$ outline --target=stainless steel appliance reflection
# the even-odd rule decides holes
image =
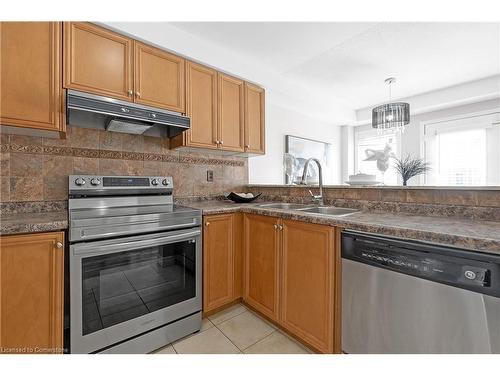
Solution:
[[[173,182],[171,177],[85,176],[70,176],[69,180],[70,302],[70,348],[72,353],[147,353],[201,329],[202,260],[201,233],[201,211],[173,204]]]
[[[400,239],[345,230],[342,237],[342,347],[344,352],[360,354],[377,354],[400,353],[416,354],[461,353],[500,353],[500,256]]]

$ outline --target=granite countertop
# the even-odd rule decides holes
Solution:
[[[500,254],[500,222],[446,217],[410,215],[399,213],[389,213],[361,211],[344,217],[327,216],[313,213],[307,213],[299,211],[260,207],[264,202],[245,204],[238,204],[225,200],[191,202],[183,205],[202,210],[204,215],[241,212],[258,214],[327,225],[338,226],[343,228],[417,240],[462,248],[475,251],[481,251]],[[0,235],[65,230],[68,226],[68,217],[67,210],[41,213],[16,213],[2,214],[0,218]]]
[[[300,211],[258,207],[266,202],[246,204],[238,204],[227,201],[204,201],[189,203],[190,207],[201,209],[204,215],[238,212],[252,213],[297,220],[308,222],[342,227],[348,229],[399,237],[452,246],[470,250],[481,251],[500,254],[500,221],[486,221],[445,217],[422,216],[403,214],[371,212],[362,211],[343,217],[328,216],[311,213],[305,213]]]
[[[30,233],[63,230],[67,229],[68,225],[68,215],[66,211],[56,211],[54,212],[34,213],[30,212],[22,213],[16,213],[2,214],[0,218],[0,235]]]

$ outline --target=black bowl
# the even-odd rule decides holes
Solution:
[[[241,203],[249,203],[258,198],[262,193],[260,193],[251,198],[244,198],[233,192],[231,192],[225,197],[228,199],[234,201],[232,202]]]

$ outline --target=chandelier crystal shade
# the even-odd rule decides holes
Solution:
[[[372,111],[372,127],[384,131],[388,131],[392,130],[400,132],[404,132],[405,127],[410,121],[410,108],[409,103],[401,102],[392,102],[375,107]],[[391,99],[391,84],[395,82],[395,78],[389,78],[384,81],[389,85],[389,102]]]

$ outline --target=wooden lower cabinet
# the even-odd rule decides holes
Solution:
[[[277,321],[279,317],[279,260],[280,238],[277,218],[258,215],[245,214],[244,219],[244,263],[245,267],[244,292],[244,301],[264,315],[273,320]]]
[[[242,294],[242,248],[241,244],[242,236],[242,214],[226,214],[205,216],[203,220],[203,310],[205,314],[212,312],[241,298]]]
[[[333,353],[334,329],[334,287],[335,269],[334,265],[335,249],[335,227],[305,223],[296,221],[284,220],[282,226],[281,277],[281,311],[280,322],[282,326],[321,352],[328,353]]]
[[[47,353],[61,353],[63,345],[63,325],[64,239],[63,232],[46,233],[8,236],[0,238],[0,352]]]
[[[338,229],[329,226],[313,224],[259,215],[245,214],[244,219],[244,302],[319,352],[326,353],[340,353],[340,255],[338,242],[339,238]]]

